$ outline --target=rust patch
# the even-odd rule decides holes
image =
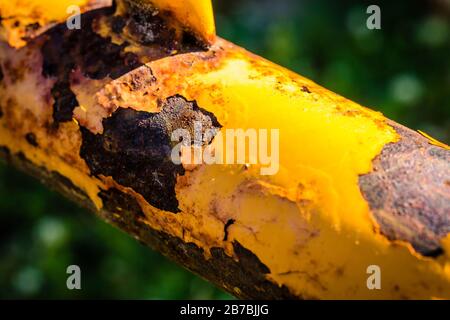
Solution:
[[[117,213],[125,221],[135,221],[137,217],[144,218],[146,217],[136,199],[131,195],[125,193],[115,188],[100,191],[98,195],[102,199],[103,205],[103,210],[106,210],[111,213]]]
[[[175,213],[179,212],[178,203],[175,191],[177,176],[185,173],[183,166],[174,164],[171,159],[171,154],[174,144],[171,140],[171,133],[178,129],[185,129],[193,133],[195,121],[201,122],[203,130],[217,128],[221,126],[213,115],[199,108],[195,101],[188,101],[179,95],[167,99],[163,104],[160,113],[152,113],[121,108],[115,111],[111,117],[103,120],[104,134],[94,134],[85,128],[81,128],[82,136],[81,157],[85,160],[93,175],[111,176],[118,183],[139,193],[152,205],[159,209]]]
[[[114,27],[119,30],[125,31],[135,41],[143,45],[153,45],[155,42],[160,44],[169,51],[175,50],[192,51],[208,49],[208,44],[198,37],[190,30],[181,25],[171,11],[153,9],[147,2],[144,6],[139,3],[126,0],[121,3],[124,5],[124,16],[127,22],[125,24],[121,21],[116,19],[116,23]]]
[[[430,144],[426,138],[407,128],[390,121],[390,125],[396,130],[401,137],[401,141],[386,145],[381,153],[373,162],[374,171],[359,178],[359,184],[362,192],[370,207],[372,213],[380,228],[381,233],[391,240],[399,240],[409,242],[416,251],[425,256],[437,257],[444,252],[440,245],[440,240],[450,232],[450,189],[447,183],[450,179],[450,151]]]
[[[176,36],[175,31],[167,25],[160,14],[153,16],[146,11],[140,10],[131,5],[127,12],[131,12],[132,19],[129,19],[129,23],[125,26],[132,37],[137,40],[138,43],[145,45],[149,45],[156,42],[161,44],[169,49],[169,46],[173,45]]]
[[[28,132],[25,136],[26,141],[31,145],[35,147],[38,147],[39,145],[37,141],[37,139],[35,134],[30,132],[29,134]]]
[[[132,235],[143,244],[151,247],[165,256],[184,266],[191,271],[203,277],[241,299],[298,299],[303,297],[295,295],[285,286],[280,286],[268,280],[265,275],[271,271],[259,259],[256,255],[236,241],[233,242],[235,257],[228,256],[223,248],[211,248],[211,258],[206,259],[204,250],[192,243],[186,243],[182,239],[172,236],[165,232],[152,229],[144,222],[145,216],[137,200],[132,196],[114,188],[101,191],[99,195],[104,205],[101,211],[97,211],[93,203],[86,194],[68,179],[55,172],[50,172],[44,168],[37,166],[25,158],[22,154],[12,155],[8,148],[0,146],[0,159],[4,159],[25,172],[34,176],[42,182],[59,192],[71,200],[90,210],[117,227]]]
[[[75,70],[79,70],[83,76],[95,80],[110,79],[114,80],[143,65],[143,61],[150,61],[176,54],[204,50],[201,46],[184,34],[179,35],[162,14],[153,15],[137,11],[130,11],[131,13],[114,13],[115,7],[101,9],[86,13],[82,15],[83,27],[79,30],[68,30],[66,24],[61,24],[49,30],[42,36],[45,40],[41,50],[43,58],[43,76],[56,78],[56,83],[51,91],[54,101],[53,119],[56,124],[72,120],[74,110],[79,104],[71,88],[71,83],[77,80],[72,78]],[[112,37],[102,37],[96,30],[108,28],[114,32],[120,40],[113,41]],[[130,44],[138,42],[140,46]],[[142,79],[135,79],[140,81],[142,86]]]
[[[2,80],[7,73],[9,81],[13,84],[23,80],[25,76],[25,70],[24,68],[16,67],[13,66],[11,61],[9,60],[5,60],[3,65],[4,71],[2,69]]]
[[[73,110],[79,105],[75,95],[71,89],[68,81],[57,81],[51,90],[51,93],[54,100],[53,109],[53,119],[56,124],[63,122],[71,121],[72,119]]]
[[[35,34],[37,30],[39,30],[41,27],[39,23],[37,22],[33,23],[31,23],[27,25],[26,24],[25,31],[28,34]]]
[[[211,258],[206,259],[203,249],[192,243],[186,243],[181,239],[170,235],[162,231],[157,231],[142,222],[143,213],[139,204],[135,198],[116,189],[110,189],[106,191],[102,191],[98,194],[103,200],[104,205],[101,215],[115,225],[129,233],[133,234],[142,244],[149,245],[166,256],[197,274],[202,276],[236,296],[243,299],[297,299],[302,298],[292,294],[286,286],[280,286],[266,279],[266,274],[270,273],[269,268],[263,264],[255,254],[236,241],[233,242],[235,258],[228,256],[222,248],[211,248]]]

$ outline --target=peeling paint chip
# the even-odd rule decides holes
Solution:
[[[174,164],[171,159],[171,153],[173,145],[171,141],[171,133],[178,129],[193,130],[194,122],[199,120],[203,125],[204,130],[221,127],[215,116],[199,108],[195,102],[188,101],[179,95],[167,99],[159,113],[152,113],[120,108],[109,118],[103,120],[104,133],[95,135],[85,128],[81,128],[82,136],[82,146],[80,152],[81,157],[86,161],[93,175],[111,176],[117,183],[130,188],[142,195],[149,203],[159,209],[175,213],[179,212],[175,189],[177,176],[186,173],[181,165]]]
[[[396,124],[392,124],[402,138],[399,142],[386,145],[382,152],[373,162],[374,171],[360,177],[359,184],[362,192],[369,205],[382,234],[391,240],[401,240],[410,243],[416,251],[425,256],[436,257],[444,253],[440,241],[450,232],[450,192],[435,192],[435,190],[450,190],[442,187],[450,178],[450,151],[440,147],[429,144],[427,139],[411,130]]]

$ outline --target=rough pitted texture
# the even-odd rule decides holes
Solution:
[[[143,214],[139,205],[133,197],[116,189],[110,189],[99,193],[105,207],[101,210],[101,215],[113,224],[133,235],[145,245],[149,245],[164,255],[187,268],[191,271],[202,276],[236,296],[243,299],[297,299],[302,298],[291,293],[287,287],[277,285],[266,279],[266,274],[270,273],[269,268],[262,263],[256,255],[236,241],[232,242],[236,258],[228,256],[222,248],[211,248],[211,258],[207,259],[202,249],[192,243],[186,243],[181,239],[170,235],[164,232],[154,230],[140,220]]]
[[[71,121],[73,110],[79,105],[75,95],[71,89],[71,74],[75,69],[80,69],[84,76],[94,79],[101,79],[108,77],[115,79],[141,65],[136,55],[125,51],[127,44],[119,45],[112,43],[110,38],[103,38],[94,31],[92,26],[95,19],[103,14],[112,15],[112,9],[102,9],[97,11],[90,12],[82,16],[83,25],[81,29],[68,30],[65,24],[61,24],[44,34],[46,40],[42,47],[43,65],[42,73],[46,77],[53,77],[58,79],[51,91],[54,101],[53,120],[57,123]]]
[[[174,29],[168,26],[160,15],[151,15],[145,12],[131,11],[133,14],[122,16],[114,14],[115,7],[91,11],[82,15],[82,29],[69,30],[65,23],[59,25],[51,29],[42,36],[45,40],[41,49],[43,60],[42,74],[46,77],[56,78],[56,82],[51,91],[54,102],[53,119],[56,124],[72,120],[73,111],[79,104],[75,95],[71,89],[71,75],[74,70],[80,70],[83,76],[91,79],[100,80],[105,78],[116,79],[142,65],[138,55],[126,50],[131,45],[126,39],[141,43],[146,51],[146,59],[159,59],[170,55],[205,50],[204,46],[188,33],[177,34]],[[104,23],[114,32],[125,39],[122,44],[115,44],[109,36],[105,38],[96,32],[95,27],[99,22],[101,18],[105,18]]]
[[[440,147],[432,145],[426,138],[411,130],[392,122],[391,124],[402,138],[399,142],[386,145],[381,154],[373,161],[374,171],[360,177],[359,182],[362,193],[368,202],[374,217],[379,225],[381,233],[391,240],[402,240],[411,243],[415,250],[425,256],[437,256],[443,253],[440,242],[450,231],[450,151]]]
[[[201,122],[203,130],[221,127],[215,116],[198,107],[195,102],[190,102],[180,96],[175,96],[167,99],[159,113],[152,113],[120,108],[109,118],[103,120],[104,133],[96,135],[86,129],[82,128],[82,144],[80,155],[87,163],[93,175],[111,176],[115,181],[124,186],[129,187],[140,194],[152,205],[159,209],[175,213],[179,212],[178,203],[175,192],[177,175],[184,175],[183,166],[174,164],[171,158],[171,154],[174,144],[171,140],[171,133],[178,129],[185,129],[193,133],[194,122]]]
[[[131,18],[126,24],[120,22],[116,26],[119,30],[125,27],[134,40],[143,45],[150,45],[156,42],[163,44],[166,49],[170,51],[175,50],[186,50],[191,51],[207,49],[207,44],[196,38],[194,34],[189,29],[183,28],[177,31],[173,28],[169,27],[166,21],[174,21],[173,15],[169,12],[156,10],[143,9],[142,5],[137,5],[128,0],[123,3],[127,6],[127,12]],[[144,1],[146,5],[149,3]],[[182,46],[178,46],[181,42]]]
[[[211,257],[207,259],[203,250],[194,244],[185,242],[181,239],[170,235],[165,232],[154,230],[141,220],[146,218],[139,204],[134,197],[114,188],[100,192],[99,195],[103,202],[103,207],[99,212],[85,193],[66,178],[55,172],[50,172],[44,168],[36,166],[21,154],[11,154],[7,148],[0,146],[0,158],[7,161],[28,174],[32,175],[51,188],[59,192],[71,200],[92,211],[115,226],[132,235],[144,245],[151,247],[165,256],[184,266],[193,272],[204,277],[208,280],[232,294],[243,299],[269,300],[274,299],[297,299],[302,298],[291,293],[286,286],[279,286],[266,279],[266,274],[270,273],[269,268],[262,263],[256,255],[236,241],[232,242],[236,258],[228,256],[222,248],[211,248]]]

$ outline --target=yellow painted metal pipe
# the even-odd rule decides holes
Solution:
[[[0,3],[0,15],[11,20],[2,20],[1,34],[6,41],[0,45],[1,80],[0,85],[0,144],[14,154],[21,154],[33,164],[66,177],[100,210],[105,204],[104,191],[116,190],[137,200],[144,214],[139,220],[149,227],[202,249],[206,260],[218,259],[211,251],[220,248],[228,256],[238,260],[237,245],[246,249],[263,265],[264,277],[275,288],[286,290],[293,297],[326,299],[333,298],[371,299],[450,298],[449,157],[448,146],[396,124],[382,115],[327,90],[311,81],[215,36],[210,1],[152,1],[159,11],[153,15],[176,30],[174,38],[134,21],[126,0],[116,12],[102,11],[87,20],[88,26],[76,31],[54,29],[22,39],[26,31],[17,21],[47,23],[67,19],[61,8],[74,1],[59,1],[53,10],[40,14],[39,7],[47,7],[52,1],[33,1],[17,0]],[[166,152],[166,146],[153,131],[161,129],[168,139],[176,127],[191,129],[180,117],[219,128],[222,136],[230,129],[279,131],[279,156],[275,175],[261,175],[262,164],[183,164],[174,166],[161,160],[164,165],[150,162]],[[242,288],[223,281],[220,285],[240,297],[254,297],[267,287]],[[370,266],[379,266],[381,273],[381,289],[370,289]],[[83,8],[98,6],[100,1],[79,1]],[[186,40],[191,30],[201,44]],[[226,154],[238,150],[225,144],[221,150]],[[149,32],[156,32],[149,41]]]

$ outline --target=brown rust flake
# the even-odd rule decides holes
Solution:
[[[428,140],[414,131],[394,123],[390,122],[402,139],[398,142],[386,145],[381,154],[373,161],[374,171],[359,178],[359,184],[362,192],[369,205],[382,234],[391,240],[399,240],[409,242],[416,251],[425,256],[436,257],[443,253],[440,242],[450,231],[450,151],[440,147],[430,144]]]
[[[135,1],[123,0],[124,10],[118,10],[122,16],[114,16],[113,31],[125,34],[133,40],[142,45],[152,45],[157,42],[169,52],[176,50],[180,50],[184,52],[189,52],[208,49],[208,44],[198,38],[187,28],[180,23],[170,11],[155,9],[148,1],[143,5]]]
[[[185,173],[182,165],[177,165],[172,162],[171,155],[172,149],[177,142],[170,141],[172,132],[178,129],[185,129],[193,133],[195,122],[200,122],[203,130],[221,127],[214,115],[198,107],[194,101],[188,101],[179,95],[167,99],[163,104],[159,113],[152,113],[121,108],[115,111],[111,117],[103,120],[104,134],[94,134],[85,128],[81,128],[82,136],[81,157],[85,160],[93,175],[111,176],[116,182],[141,194],[150,204],[159,209],[175,213],[179,212],[178,203],[175,191],[177,176]]]
[[[71,75],[73,70],[80,69],[85,76],[92,79],[102,79],[106,77],[116,78],[129,71],[139,66],[139,62],[137,58],[134,54],[124,52],[125,46],[120,46],[111,42],[111,39],[106,39],[95,33],[92,27],[93,21],[101,15],[110,15],[114,12],[110,9],[102,9],[100,10],[91,12],[84,14],[82,18],[84,23],[81,29],[68,30],[65,24],[61,24],[50,30],[44,35],[46,40],[41,49],[43,60],[43,76],[56,78],[56,82],[51,91],[52,96],[54,100],[53,120],[57,123],[71,121],[74,108],[79,105],[75,95],[71,89]]]
[[[232,241],[235,257],[229,257],[223,248],[211,248],[211,258],[206,259],[204,250],[193,243],[188,243],[163,231],[159,231],[151,228],[144,222],[145,216],[136,198],[131,195],[114,188],[103,190],[98,194],[104,204],[101,211],[97,211],[95,206],[86,194],[68,179],[55,172],[49,172],[45,168],[36,166],[21,154],[12,155],[6,147],[0,147],[0,159],[5,159],[26,173],[31,174],[44,183],[73,201],[94,212],[117,227],[132,235],[144,245],[149,246],[195,273],[200,275],[242,299],[297,299],[301,297],[295,295],[285,286],[280,286],[265,278],[270,272],[268,267],[262,263],[256,255],[236,241]]]
[[[30,132],[31,133],[27,133],[25,136],[26,141],[32,146],[35,147],[39,147],[39,146],[36,135],[34,133]]]
[[[179,34],[167,24],[162,16],[142,13],[126,13],[122,16],[114,14],[115,7],[110,7],[89,12],[82,15],[83,24],[81,29],[69,30],[65,24],[61,24],[51,29],[42,36],[45,40],[41,50],[43,58],[43,76],[55,78],[56,82],[51,91],[54,102],[53,119],[56,124],[72,120],[73,111],[79,104],[75,95],[71,89],[72,75],[75,70],[80,70],[84,77],[95,80],[110,79],[116,79],[142,65],[142,59],[159,59],[170,55],[204,50],[202,46],[184,34]],[[103,37],[95,31],[101,23],[123,41],[119,44],[115,43],[111,37]],[[130,42],[139,43],[143,52],[131,52],[126,49],[130,47]]]

